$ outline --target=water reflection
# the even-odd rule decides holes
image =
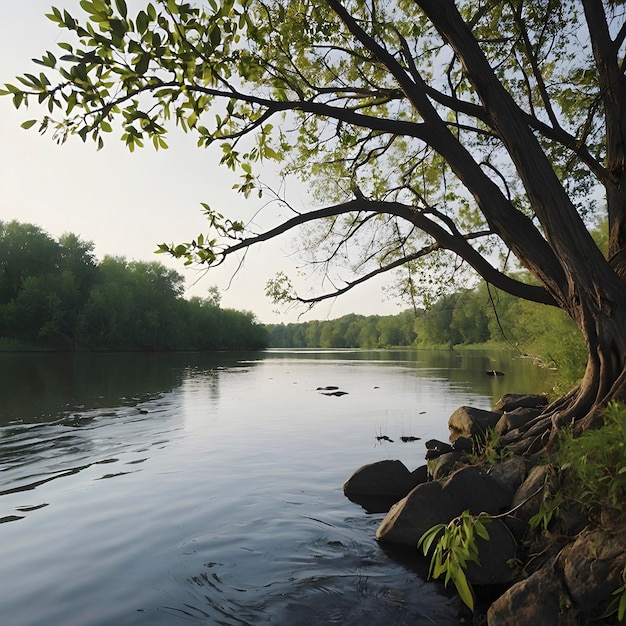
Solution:
[[[333,350],[315,349],[295,349],[293,350],[269,350],[264,353],[266,359],[333,362],[344,361],[349,364],[368,363],[391,367],[405,366],[415,376],[432,380],[440,380],[491,398],[493,405],[503,395],[509,393],[541,393],[549,390],[552,378],[552,371],[531,365],[531,360],[520,356],[512,350],[493,349],[435,350],[426,349],[380,350],[338,349]],[[487,373],[495,370],[502,372],[504,376],[491,376]]]
[[[129,353],[120,354],[98,353],[0,353],[0,426],[13,422],[28,423],[54,420],[72,411],[117,406],[121,404],[133,406],[156,397],[181,385],[187,375],[214,375],[216,394],[218,376],[213,374],[221,367],[242,367],[241,360],[248,360],[248,367],[255,362],[250,357],[256,353]]]

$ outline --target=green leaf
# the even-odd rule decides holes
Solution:
[[[483,539],[488,540],[490,539],[489,534],[485,526],[482,522],[476,522],[475,526],[474,527],[476,534]]]
[[[84,11],[91,15],[93,15],[96,11],[96,10],[93,5],[89,0],[81,0],[79,4]]]
[[[434,526],[425,532],[422,536],[418,542],[418,548],[421,546],[424,555],[427,555],[430,551],[431,546],[435,540],[437,540],[441,531],[445,527],[442,523]]]
[[[624,589],[620,598],[618,609],[618,620],[621,622],[626,614],[626,588],[625,591]]]
[[[115,0],[116,7],[118,11],[123,18],[126,18],[127,14],[127,6],[125,0]]]
[[[267,158],[275,160],[279,160],[279,156],[278,153],[274,151],[271,147],[267,146],[265,146],[263,150],[264,157]]]
[[[138,30],[140,34],[144,34],[148,27],[150,21],[148,15],[144,11],[140,11],[137,16],[136,21],[137,30]]]
[[[474,604],[474,596],[465,574],[460,568],[455,574],[453,581],[461,599],[473,612]]]
[[[31,127],[37,123],[37,120],[30,120],[23,122],[21,125],[22,128],[27,129],[31,128]]]

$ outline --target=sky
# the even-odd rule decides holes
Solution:
[[[233,277],[238,264],[236,260],[205,273],[193,268],[185,269],[181,261],[153,253],[158,244],[188,241],[207,230],[200,203],[204,202],[233,220],[249,220],[265,202],[245,199],[231,188],[239,176],[218,165],[219,154],[215,151],[197,148],[193,136],[173,135],[169,137],[170,149],[156,152],[150,147],[130,153],[120,141],[111,137],[102,151],[76,137],[59,146],[48,135],[40,136],[35,127],[25,131],[19,126],[24,121],[41,117],[46,113],[33,102],[29,110],[15,110],[10,97],[0,97],[0,221],[16,220],[36,224],[54,237],[70,232],[94,243],[96,256],[116,255],[139,261],[159,261],[178,271],[185,277],[188,295],[204,296],[213,284],[222,291],[222,307],[253,311],[262,323],[294,322],[315,319],[331,319],[349,313],[390,315],[406,308],[396,301],[389,300],[383,290],[383,279],[368,283],[339,298],[320,305],[312,310],[278,308],[265,297],[265,282],[281,271],[295,278],[301,265],[292,255],[298,244],[294,234],[250,248],[242,269]],[[25,0],[10,2],[0,3],[0,83],[15,82],[15,76],[28,72],[38,74],[41,68],[30,61],[49,50],[56,54],[56,41],[63,41],[64,32],[45,17],[52,5],[79,15],[78,0]],[[307,205],[307,190],[295,181],[287,181],[287,198],[293,204]],[[263,208],[260,226],[273,224],[279,216],[275,204]],[[258,173],[269,180],[276,179],[276,171],[267,169]]]

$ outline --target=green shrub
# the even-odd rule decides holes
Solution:
[[[626,406],[619,403],[610,403],[604,411],[604,425],[600,428],[587,431],[576,439],[569,431],[563,438],[557,456],[563,476],[566,494],[580,502],[586,510],[603,509],[611,509],[619,518],[624,519],[626,500]]]

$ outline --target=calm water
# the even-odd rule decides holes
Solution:
[[[549,375],[525,360],[511,360],[506,354],[457,355],[453,352],[273,351],[263,353],[228,355],[0,355],[0,621],[11,626],[58,625],[62,626],[216,624],[318,624],[457,625],[464,608],[435,584],[424,581],[423,564],[414,562],[412,551],[391,552],[376,543],[374,535],[383,515],[369,515],[342,495],[342,484],[360,465],[386,458],[400,458],[411,470],[423,463],[424,442],[401,443],[401,435],[447,439],[447,417],[464,403],[487,409],[505,392],[548,391]],[[349,394],[330,398],[316,389],[333,384]],[[506,371],[501,379],[485,376],[487,368]],[[380,445],[376,437],[385,434],[395,442]]]

